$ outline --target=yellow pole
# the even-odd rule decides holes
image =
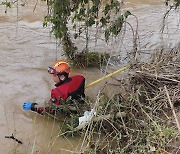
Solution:
[[[87,88],[101,81],[114,75],[123,71],[129,67],[129,65],[128,65],[126,66],[125,66],[117,70],[112,73],[108,74],[105,76],[89,84],[84,87]]]

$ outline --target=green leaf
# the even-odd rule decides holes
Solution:
[[[88,21],[86,22],[86,26],[91,27],[94,23],[95,25],[95,21],[94,17],[90,17]]]
[[[108,42],[110,34],[110,32],[108,28],[105,32],[105,41]]]
[[[95,6],[92,6],[91,10],[93,13],[97,13],[98,11],[98,7],[94,5]]]
[[[76,29],[77,25],[75,23],[73,26],[73,29]]]
[[[79,36],[76,32],[74,35],[74,39],[77,39],[78,35]]]
[[[101,0],[92,0],[93,4],[95,4],[96,6],[100,6],[99,5],[101,2]]]
[[[100,20],[100,21],[102,25],[102,27],[106,26],[107,22],[107,21],[103,16]]]
[[[132,15],[130,11],[126,11],[124,14],[125,19],[126,18],[130,15]]]
[[[6,2],[6,6],[7,8],[11,8],[11,2]]]
[[[119,16],[116,22],[116,23],[118,26],[122,26],[123,22],[124,24],[124,18],[122,14],[120,17]]]
[[[79,15],[83,15],[84,17],[85,13],[85,8],[80,8]]]
[[[89,0],[83,0],[85,4],[87,4]]]
[[[108,3],[105,7],[104,11],[103,11],[105,15],[107,15],[111,9],[111,7]]]
[[[110,31],[113,35],[117,35],[117,27],[118,26],[114,25],[110,27]]]

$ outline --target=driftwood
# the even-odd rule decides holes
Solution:
[[[127,116],[126,115],[126,113],[124,112],[119,112],[114,115],[110,114],[98,116],[94,116],[90,117],[87,121],[81,124],[75,128],[76,131],[80,130],[84,128],[89,124],[92,122],[97,122],[103,120],[107,120],[111,118],[119,118]]]

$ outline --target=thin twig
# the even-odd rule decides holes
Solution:
[[[172,111],[173,113],[173,115],[175,119],[177,126],[177,127],[179,131],[180,134],[180,125],[175,112],[174,108],[169,95],[168,91],[166,86],[164,86],[164,90],[165,89],[168,100],[169,103]]]
[[[14,137],[13,133],[11,136],[5,136],[5,138],[9,138],[14,140],[20,144],[22,144],[22,141],[21,141]]]

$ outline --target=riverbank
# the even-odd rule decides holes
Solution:
[[[83,133],[83,140],[80,151],[83,153],[136,153],[180,153],[180,123],[180,62],[180,57],[179,46],[169,51],[158,50],[153,54],[148,62],[136,62],[129,70],[126,77],[119,81],[119,84],[115,85],[121,87],[122,91],[117,94],[110,97],[103,93],[103,88],[100,92],[97,98],[96,105],[96,114],[82,131]],[[126,113],[126,116],[120,116],[118,119],[116,115],[119,112]],[[112,115],[107,118],[103,115],[108,115],[108,114]],[[96,122],[97,116],[101,119]]]

